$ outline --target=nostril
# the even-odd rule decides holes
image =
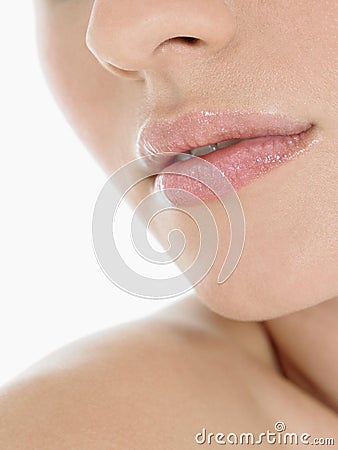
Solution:
[[[190,46],[196,45],[200,43],[201,42],[200,39],[194,37],[186,36],[178,36],[166,40],[165,43],[166,44],[186,44]]]
[[[200,40],[198,38],[187,36],[182,36],[178,37],[173,39],[175,39],[188,44],[197,44]]]
[[[157,48],[163,51],[169,49],[184,50],[184,48],[188,49],[192,47],[197,47],[204,43],[201,39],[189,36],[178,36],[176,37],[170,38],[161,43]]]

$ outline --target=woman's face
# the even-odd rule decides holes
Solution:
[[[240,263],[229,280],[220,285],[216,282],[221,263],[227,251],[228,225],[219,224],[224,230],[218,257],[213,268],[197,289],[197,293],[209,307],[221,314],[232,318],[260,320],[281,315],[322,302],[337,295],[338,281],[335,270],[337,262],[336,222],[337,201],[336,180],[338,131],[337,46],[337,27],[338,3],[329,0],[174,0],[36,0],[41,58],[53,89],[68,119],[81,138],[110,173],[136,158],[136,143],[140,127],[149,120],[169,122],[193,112],[210,111],[235,121],[237,115],[260,121],[283,118],[296,126],[311,127],[311,145],[299,156],[238,187],[238,193],[246,218],[246,242]],[[160,239],[164,239],[170,229],[180,228],[194,237],[194,226],[179,213],[168,213],[153,225]],[[152,189],[154,180],[150,179],[140,187],[134,201],[139,200]],[[217,223],[224,220],[218,208],[209,202]],[[193,244],[187,247],[187,262],[194,252]]]

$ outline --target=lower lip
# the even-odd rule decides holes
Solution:
[[[185,191],[203,201],[215,199],[215,195],[208,187],[208,181],[214,185],[214,180],[208,180],[208,176],[203,159],[217,168],[223,174],[224,182],[220,181],[216,187],[217,195],[225,195],[230,191],[227,187],[229,181],[236,191],[261,177],[277,167],[296,158],[308,150],[316,140],[313,135],[313,127],[301,133],[294,135],[282,135],[261,137],[249,140],[245,140],[226,148],[220,149],[206,155],[176,162],[167,167],[164,171],[176,171],[181,174],[160,174],[156,177],[155,189],[165,191],[169,189],[165,194],[173,205],[192,204],[191,195],[184,195]],[[203,179],[203,183],[199,182],[198,179]]]

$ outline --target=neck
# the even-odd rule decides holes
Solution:
[[[166,309],[162,317],[178,326],[182,325],[182,329],[196,330],[209,336],[214,336],[225,344],[237,347],[273,371],[279,373],[301,389],[307,392],[333,411],[338,412],[338,362],[337,358],[338,338],[337,320],[338,314],[338,298],[284,317],[264,322],[243,322],[227,319],[211,311],[196,299],[191,297]]]
[[[275,347],[277,356],[284,373],[292,382],[308,392],[336,412],[338,412],[338,362],[337,358],[338,340],[338,329],[337,325],[338,311],[338,297],[319,305],[284,317],[265,322],[265,327]]]
[[[280,373],[280,368],[278,360],[276,357],[274,348],[263,324],[258,322],[245,322],[228,319],[220,315],[213,312],[202,303],[194,297],[189,297],[165,309],[161,315],[166,322],[171,321],[176,327],[182,325],[182,330],[197,330],[207,336],[216,338],[218,342],[222,342],[227,347],[235,347],[269,368]]]

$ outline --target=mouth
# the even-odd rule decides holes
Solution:
[[[206,186],[197,180],[206,178],[205,160],[216,167],[224,175],[224,186],[219,185],[217,191],[221,194],[226,192],[229,181],[237,191],[277,167],[301,155],[318,140],[314,134],[314,126],[309,122],[291,119],[271,114],[253,114],[209,112],[197,112],[188,114],[172,121],[156,122],[147,122],[140,132],[137,147],[139,156],[147,156],[147,165],[153,170],[158,170],[159,175],[155,178],[154,188],[158,190],[170,190],[171,202],[177,204],[184,203],[182,192],[187,191],[204,201],[212,199],[214,195]],[[163,173],[169,169],[180,173]],[[173,193],[176,188],[177,194]]]
[[[250,140],[248,139],[230,139],[218,143],[210,144],[205,146],[194,148],[185,152],[179,154],[174,157],[174,162],[183,160],[187,160],[194,156],[201,157],[209,154],[221,149],[227,148],[245,140]]]

